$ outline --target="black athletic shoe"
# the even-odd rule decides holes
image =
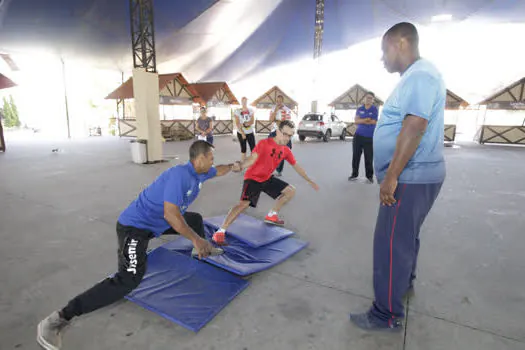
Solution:
[[[367,313],[357,314],[350,314],[350,321],[363,330],[372,331],[400,332],[403,328],[401,320],[397,319],[390,320],[390,322],[382,322],[378,320],[374,317],[368,312]]]

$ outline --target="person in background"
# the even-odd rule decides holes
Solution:
[[[255,136],[255,129],[254,124],[255,122],[253,109],[247,106],[247,98],[243,96],[242,100],[242,107],[236,110],[235,115],[235,121],[237,128],[237,135],[241,148],[241,160],[243,163],[246,158],[247,146],[248,142],[250,149],[251,153],[255,147],[256,143]]]
[[[207,110],[205,106],[200,107],[200,114],[196,124],[195,128],[198,133],[198,139],[206,141],[212,145],[214,140],[213,135],[213,119],[207,116]]]
[[[374,182],[373,177],[373,136],[378,118],[378,109],[373,104],[375,96],[373,92],[368,92],[365,96],[365,104],[359,107],[356,112],[355,121],[357,128],[353,140],[353,148],[352,173],[348,180],[352,181],[357,179],[359,174],[359,168],[361,159],[361,155],[364,150],[365,171],[367,180],[371,184]]]
[[[420,242],[420,229],[436,200],[446,177],[445,161],[443,156],[444,128],[444,114],[446,99],[446,88],[442,75],[432,63],[420,56],[418,47],[419,41],[417,30],[413,24],[404,22],[395,25],[386,32],[382,40],[383,59],[386,70],[390,73],[398,72],[402,77],[385,103],[373,137],[374,145],[374,164],[377,178],[380,185],[380,205],[375,228],[373,247],[373,280],[375,299],[369,310],[364,313],[350,315],[351,321],[360,328],[367,330],[401,331],[404,314],[403,296],[413,289]]]
[[[0,108],[0,151],[4,152],[6,151],[6,147],[5,143],[3,127],[2,123],[4,119],[4,116],[3,109]]]
[[[269,137],[275,137],[278,129],[281,122],[285,120],[291,120],[292,111],[288,107],[284,105],[284,99],[282,95],[278,95],[276,100],[277,103],[272,110],[270,114],[270,118],[269,120],[273,123],[272,130],[269,135]],[[277,169],[277,176],[282,176],[282,172],[284,167],[284,160],[278,165]],[[292,139],[291,137],[286,146],[290,149],[292,149]]]

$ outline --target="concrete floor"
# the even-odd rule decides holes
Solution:
[[[448,177],[440,197],[423,227],[416,293],[408,302],[405,332],[398,334],[368,334],[353,327],[348,320],[348,312],[368,309],[372,298],[372,237],[378,205],[378,186],[348,182],[352,144],[334,140],[327,144],[315,141],[293,145],[298,160],[322,188],[317,194],[287,165],[283,178],[297,186],[297,197],[282,211],[289,227],[311,243],[309,247],[277,267],[251,277],[252,284],[196,335],[126,300],[78,319],[66,334],[64,349],[240,349],[375,349],[471,349],[482,350],[525,349],[525,258],[523,254],[525,217],[522,213],[525,206],[525,148],[470,145],[445,149]],[[172,162],[154,165],[131,164],[128,141],[115,138],[92,138],[62,142],[9,140],[8,152],[0,155],[0,277],[4,284],[0,291],[0,349],[36,349],[35,332],[37,323],[53,310],[63,306],[70,298],[97,282],[116,268],[115,220],[132,199],[164,169],[187,159],[188,142],[165,143],[165,156],[174,157]],[[242,178],[240,174],[233,174],[207,183],[191,209],[209,216],[224,214],[238,199]],[[216,163],[236,160],[239,145],[227,137],[216,137]],[[257,209],[249,211],[253,215],[262,217],[271,204],[270,198],[263,196]],[[161,240],[151,242],[151,248],[160,245]],[[57,153],[50,152],[55,146],[61,150]]]

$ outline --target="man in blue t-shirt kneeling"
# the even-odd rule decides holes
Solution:
[[[220,254],[221,249],[215,248],[204,237],[203,217],[199,214],[186,211],[192,202],[196,199],[204,182],[214,177],[225,175],[231,170],[240,172],[239,164],[222,165],[214,166],[213,144],[200,140],[193,143],[189,150],[190,162],[170,168],[165,171],[150,185],[121,213],[116,226],[118,241],[118,271],[114,276],[103,280],[88,290],[72,299],[62,310],[56,311],[39,323],[37,330],[37,341],[44,349],[51,350],[60,349],[63,330],[73,317],[83,315],[109,305],[123,298],[139,285],[146,270],[148,241],[164,234],[179,234],[191,240],[199,258]]]
[[[385,67],[390,73],[399,72],[402,77],[385,103],[373,136],[374,148],[374,165],[377,178],[380,184],[380,206],[376,223],[373,246],[373,279],[375,299],[371,308],[365,313],[351,315],[352,322],[362,329],[401,331],[404,314],[403,296],[412,289],[414,282],[420,241],[419,236],[421,227],[439,194],[445,178],[445,164],[443,155],[444,143],[444,113],[446,98],[446,89],[442,76],[433,64],[420,57],[418,47],[419,37],[416,29],[411,23],[399,23],[388,30],[382,40],[383,59]]]
[[[359,175],[359,168],[361,159],[361,155],[364,151],[365,173],[369,183],[373,184],[373,137],[378,117],[378,109],[373,104],[375,96],[373,92],[368,92],[365,96],[365,104],[358,108],[356,112],[355,121],[357,128],[353,140],[353,148],[352,173],[348,180],[352,181],[357,179]]]

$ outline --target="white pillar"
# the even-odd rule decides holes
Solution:
[[[320,82],[319,76],[320,70],[320,59],[319,57],[314,59],[313,66],[312,77],[311,102],[311,112],[316,113],[318,112],[319,86],[318,85]]]
[[[162,161],[163,156],[161,129],[159,110],[159,91],[158,74],[147,72],[142,68],[135,68],[133,71],[133,86],[134,92],[135,112],[137,124],[137,139],[147,140],[148,162]]]

